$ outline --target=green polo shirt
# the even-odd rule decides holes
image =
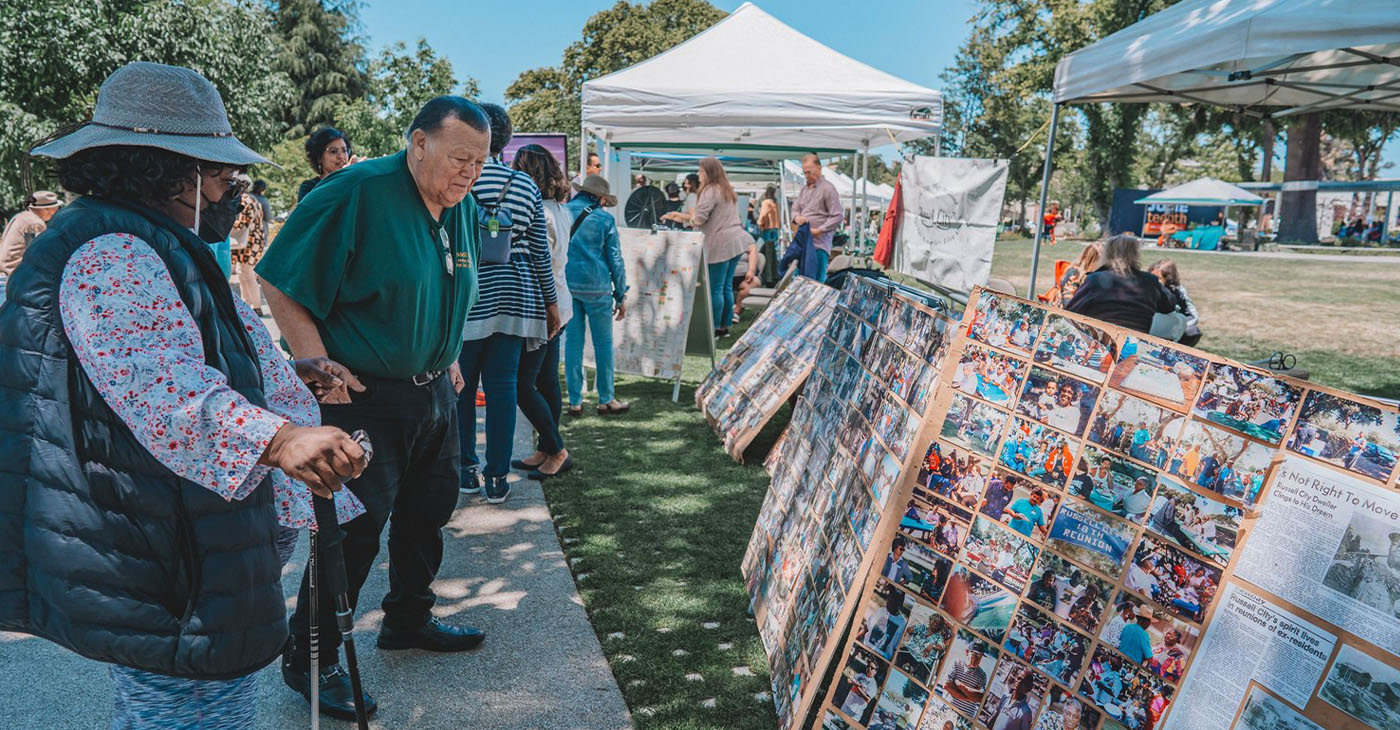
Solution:
[[[328,355],[357,374],[399,379],[449,367],[459,354],[465,317],[477,298],[477,263],[480,248],[473,197],[443,211],[440,222],[432,219],[411,176],[404,153],[357,163],[329,176],[297,205],[256,267],[257,274],[308,310],[316,321]],[[454,263],[449,274],[447,257]]]

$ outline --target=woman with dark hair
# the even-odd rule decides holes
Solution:
[[[564,276],[573,217],[565,205],[570,195],[570,184],[554,156],[545,148],[536,144],[528,144],[517,150],[512,167],[516,170],[528,174],[539,188],[542,196],[556,294],[560,315],[560,329],[552,334],[545,346],[522,354],[517,381],[517,399],[519,408],[538,434],[538,449],[529,458],[513,461],[511,466],[529,471],[529,478],[540,480],[557,475],[571,459],[559,430],[562,413],[562,398],[559,378],[561,333],[573,315],[573,305]]]
[[[461,494],[475,494],[483,491],[488,504],[499,504],[507,500],[511,488],[507,478],[512,462],[521,359],[544,346],[559,332],[560,317],[541,191],[532,178],[505,165],[501,157],[513,134],[509,115],[501,105],[484,103],[481,107],[490,122],[489,158],[470,192],[481,212],[477,220],[482,240],[479,273],[480,295],[468,314],[461,335],[463,342],[459,363],[466,381],[465,395],[458,400]],[[476,396],[478,381],[484,391],[486,444],[484,461],[478,458]],[[573,466],[566,453],[560,454],[556,470],[544,475],[552,476]],[[556,465],[552,462],[539,468],[550,469]]]
[[[769,185],[765,191],[759,208],[758,223],[762,245],[761,251],[765,257],[762,276],[763,283],[769,287],[778,280],[778,255],[776,249],[779,239],[779,232],[781,225],[777,199],[777,186]]]
[[[701,178],[698,173],[689,173],[684,178],[682,184],[682,201],[681,212],[689,214],[694,210],[698,202],[699,192],[702,186]]]
[[[290,557],[289,529],[315,525],[310,493],[334,499],[340,520],[354,518],[364,506],[340,485],[363,471],[366,453],[343,430],[319,425],[316,400],[297,378],[316,363],[288,364],[262,323],[228,288],[207,243],[228,238],[246,182],[245,167],[268,161],[234,138],[216,87],[193,70],[150,63],[131,63],[114,72],[100,87],[92,120],[33,149],[32,154],[56,158],[59,182],[81,198],[57,215],[32,245],[10,282],[9,300],[0,309],[0,388],[13,395],[0,400],[0,453],[15,455],[0,472],[0,493],[26,497],[6,500],[0,510],[13,529],[0,532],[0,561],[25,568],[0,575],[0,628],[37,635],[112,666],[115,728],[195,727],[252,728],[255,717],[256,672],[278,656],[288,637],[278,558]],[[321,370],[317,382],[326,386],[340,376]]]
[[[1170,296],[1154,274],[1140,270],[1138,242],[1134,235],[1118,234],[1105,241],[1101,265],[1086,276],[1068,303],[1064,306],[1066,310],[1145,333],[1150,333],[1154,314],[1174,312]]]
[[[303,181],[298,190],[297,198],[298,202],[320,183],[327,176],[359,160],[352,156],[350,142],[344,133],[332,127],[323,127],[310,134],[305,143],[305,154],[310,165],[317,177]]]
[[[1202,333],[1199,327],[1199,315],[1185,288],[1181,285],[1178,268],[1171,259],[1160,259],[1151,266],[1150,272],[1158,278],[1168,292],[1174,309],[1185,317],[1185,332],[1178,341],[1187,346],[1195,346],[1201,339]]]

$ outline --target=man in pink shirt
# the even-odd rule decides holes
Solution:
[[[795,229],[805,224],[809,226],[818,261],[818,275],[815,280],[824,282],[826,271],[830,258],[834,234],[843,217],[843,209],[839,195],[833,185],[823,177],[820,158],[814,153],[808,153],[802,159],[802,170],[806,183],[791,206],[791,220]]]

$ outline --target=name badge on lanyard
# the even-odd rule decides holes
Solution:
[[[454,275],[455,271],[454,260],[451,249],[449,237],[444,228],[439,228],[438,233],[443,252],[446,273],[450,276]]]

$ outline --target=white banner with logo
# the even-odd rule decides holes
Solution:
[[[990,274],[992,256],[1008,173],[1008,160],[915,157],[903,165],[901,175],[903,213],[894,254],[894,270],[948,290],[965,292],[986,283]]]

